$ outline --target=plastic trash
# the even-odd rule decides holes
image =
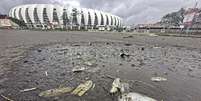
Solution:
[[[20,90],[20,92],[26,92],[36,90],[38,88],[30,88],[28,89]]]
[[[151,33],[153,34],[147,34],[150,36],[157,37],[158,35]]]
[[[84,65],[92,67],[94,67],[98,65],[96,64],[97,60],[95,58],[91,58],[89,59],[85,59],[84,61]]]
[[[76,89],[75,88],[71,94],[77,95],[80,96],[84,95],[91,87],[92,89],[93,83],[90,79],[89,81],[84,82],[86,83],[80,84]]]
[[[45,91],[41,92],[39,95],[39,96],[44,97],[50,97],[57,96],[67,93],[71,92],[73,89],[70,87],[63,87],[65,88],[60,88],[52,89]]]
[[[0,96],[5,99],[7,101],[15,101],[3,95]]]
[[[129,91],[129,84],[127,83],[121,83],[120,92],[123,93],[128,93]]]
[[[113,82],[112,85],[112,89],[111,87],[110,93],[117,93],[121,87],[120,78],[116,78]]]
[[[120,96],[119,95],[118,101],[158,101],[150,97],[137,93],[133,92],[132,92],[130,93],[126,93]]]
[[[124,93],[129,91],[129,84],[127,83],[122,83],[120,80],[120,78],[116,78],[113,82],[112,85],[112,89],[111,87],[110,93],[115,93],[119,92]]]
[[[159,77],[152,77],[151,80],[152,81],[156,82],[167,81],[167,78]]]
[[[81,66],[77,66],[75,67],[74,67],[72,71],[75,72],[81,72],[87,69],[86,68],[86,67]]]

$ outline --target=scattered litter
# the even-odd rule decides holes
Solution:
[[[26,61],[25,59],[24,63],[28,63],[27,59]]]
[[[129,91],[129,84],[127,83],[121,83],[120,92],[123,93],[128,93]]]
[[[130,55],[123,53],[122,54],[121,52],[120,57],[124,59],[126,58],[129,58],[130,56]]]
[[[115,94],[113,93],[121,92],[119,93],[124,93],[129,91],[129,84],[127,83],[122,83],[120,80],[120,78],[116,78],[113,82],[112,85],[112,89],[111,87],[110,93]]]
[[[163,73],[166,75],[168,75],[168,73],[166,72]]]
[[[131,46],[133,45],[129,43],[127,43],[123,45],[127,46]]]
[[[68,48],[66,47],[61,48],[57,49],[57,51],[68,51]]]
[[[92,46],[92,44],[93,43],[89,42],[89,46]]]
[[[83,63],[86,65],[90,66],[94,65],[90,62],[88,61]]]
[[[45,70],[45,75],[48,76],[48,72],[46,71]]]
[[[30,88],[28,89],[20,90],[20,92],[26,92],[36,90],[38,88]]]
[[[15,101],[3,95],[0,96],[3,97],[5,100],[10,101]]]
[[[91,68],[86,71],[93,73],[100,71],[99,70],[101,69],[98,67],[94,67],[96,68]]]
[[[103,76],[104,77],[111,79],[115,79],[115,77],[108,74]]]
[[[74,46],[81,46],[78,44],[73,44],[75,45],[71,45]]]
[[[52,89],[45,91],[41,92],[39,95],[39,96],[44,97],[50,97],[57,96],[67,93],[71,92],[73,89],[74,88],[69,87],[66,87],[62,88]]]
[[[154,49],[158,49],[162,47],[153,47]]]
[[[111,43],[107,42],[106,41],[106,45],[109,45]]]
[[[88,60],[84,62],[84,65],[92,67],[92,66],[96,66],[97,64],[96,63],[96,59],[88,59]]]
[[[137,66],[135,64],[131,64],[132,68],[133,67]]]
[[[167,78],[159,77],[153,77],[152,76],[151,81],[158,82],[163,81],[167,81]]]
[[[134,36],[131,35],[123,37],[124,38],[134,38],[132,37]]]
[[[133,92],[129,93],[126,93],[122,95],[118,98],[118,101],[158,101],[150,97],[143,95],[142,95],[138,93]]]
[[[77,95],[80,96],[84,95],[91,87],[92,89],[93,83],[90,79],[89,81],[84,82],[86,83],[80,84],[76,89],[75,88],[71,94]]]
[[[113,81],[112,86],[112,90],[111,88],[110,93],[117,93],[118,92],[121,85],[120,80],[120,78],[117,78]]]
[[[158,35],[151,33],[153,34],[147,34],[150,36],[157,37]]]
[[[74,67],[72,71],[75,72],[81,72],[87,69],[85,68],[87,67],[77,66],[75,67]]]
[[[39,49],[36,51],[41,52],[43,51]]]
[[[191,72],[194,70],[192,68],[188,68],[188,71]]]
[[[96,85],[94,84],[93,83],[92,89],[94,89]]]

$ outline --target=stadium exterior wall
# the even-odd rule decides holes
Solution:
[[[74,29],[72,28],[83,29],[96,29],[103,28],[108,30],[113,29],[117,29],[122,27],[122,20],[120,17],[104,12],[96,10],[84,8],[78,8],[69,6],[67,7],[58,5],[48,4],[31,4],[27,5],[23,5],[17,6],[9,10],[9,16],[25,22],[27,24],[28,28],[33,28],[48,29],[63,28],[67,28]]]

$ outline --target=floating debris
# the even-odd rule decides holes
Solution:
[[[121,53],[120,56],[122,59],[129,58],[130,56],[130,55],[123,53]]]
[[[65,88],[60,88],[52,89],[45,91],[41,92],[39,95],[39,96],[44,97],[50,97],[57,96],[67,93],[71,92],[73,89],[74,88],[68,87],[63,87]]]
[[[121,83],[120,92],[123,93],[128,93],[129,91],[129,84],[127,83]]]
[[[91,68],[86,71],[89,72],[94,73],[99,71],[100,69],[100,67],[93,67],[95,68]]]
[[[94,83],[91,89],[94,89],[96,85]]]
[[[106,45],[110,45],[110,43],[108,42],[106,42]]]
[[[75,69],[74,67],[72,71],[75,72],[81,72],[87,69],[85,68],[87,67],[80,66],[76,66]]]
[[[92,66],[96,66],[97,64],[96,65],[97,60],[95,59],[87,59],[89,60],[86,59],[84,63],[84,65],[92,67]]]
[[[120,78],[116,78],[113,82],[112,85],[112,89],[111,87],[110,93],[113,93],[111,94],[116,93],[120,90],[121,85],[120,80]]]
[[[167,78],[159,77],[152,77],[151,80],[152,81],[156,82],[167,81]]]
[[[145,49],[146,48],[142,47],[141,50],[144,51]]]
[[[76,44],[71,45],[74,46],[80,46],[82,45]]]
[[[60,48],[55,51],[68,51],[68,48],[66,47],[62,47],[64,48]]]
[[[151,33],[152,34],[147,34],[150,36],[157,37],[158,35]]]
[[[156,47],[158,46],[152,48],[157,49],[162,48],[160,47]]]
[[[46,71],[45,70],[45,75],[48,76],[48,72]]]
[[[89,44],[89,46],[92,46],[93,45],[90,41]]]
[[[28,63],[28,61],[26,60],[22,63]]]
[[[88,61],[87,61],[83,63],[86,65],[91,66],[94,64]]]
[[[137,66],[135,64],[131,64],[132,68],[133,67]]]
[[[142,95],[138,93],[133,92],[129,93],[126,93],[120,96],[118,100],[119,101],[158,101],[150,97],[143,95]]]
[[[1,95],[1,97],[8,101],[15,101],[3,95]]]
[[[112,85],[112,89],[111,87],[110,93],[112,93],[112,94],[120,92],[120,93],[124,93],[129,91],[129,84],[127,83],[122,83],[120,80],[120,78],[116,78],[113,82]]]
[[[129,43],[127,43],[123,45],[127,46],[131,46],[133,45]]]
[[[30,88],[28,89],[20,90],[20,92],[26,92],[36,90],[38,88]]]
[[[80,84],[76,89],[75,88],[71,94],[77,95],[80,96],[84,95],[91,87],[92,89],[93,83],[90,79],[89,81],[84,82],[86,83]]]
[[[43,51],[40,49],[38,49],[37,52],[39,52],[39,53]]]
[[[124,38],[134,38],[132,37],[134,36],[131,35],[123,37]]]

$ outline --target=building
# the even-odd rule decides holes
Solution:
[[[201,30],[201,9],[199,8],[189,8],[185,11],[184,16],[184,18],[182,27],[186,28],[190,29],[188,28],[196,30]]]
[[[7,19],[8,17],[9,16],[0,14],[0,19]]]
[[[194,22],[195,19],[199,13],[199,9],[197,8],[190,8],[186,10],[184,14],[183,24],[186,26],[192,26]]]
[[[23,5],[17,6],[11,9],[10,8],[9,16],[25,22],[27,24],[28,28],[49,29],[54,29],[58,28],[67,29],[75,29],[79,30],[84,29],[84,30],[93,29],[108,30],[117,29],[122,27],[122,20],[120,17],[104,12],[92,9],[82,8],[73,7],[69,6],[64,6],[49,4],[31,4],[27,5]]]
[[[5,29],[6,28],[7,29],[11,27],[11,25],[7,16],[5,15],[0,15],[0,28],[3,29],[1,28]]]

